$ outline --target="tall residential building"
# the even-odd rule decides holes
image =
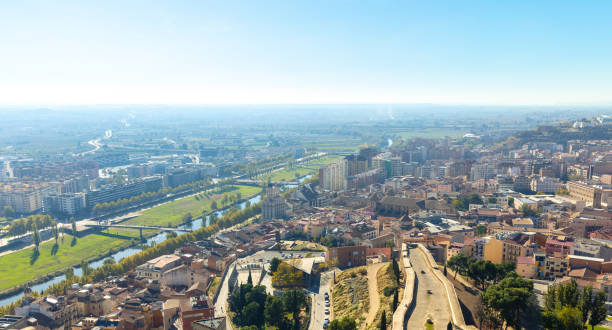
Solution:
[[[496,172],[496,166],[492,164],[485,163],[483,164],[476,164],[472,165],[471,170],[471,179],[475,181],[482,179],[483,179],[487,180],[495,177],[497,173]]]
[[[85,208],[85,193],[73,193],[71,194],[50,195],[43,198],[43,211],[46,213],[58,213],[70,215],[74,215],[76,214]]]
[[[365,172],[368,168],[368,160],[364,157],[356,155],[350,155],[345,157],[345,159],[347,163],[347,176],[350,177]]]
[[[319,172],[320,186],[325,190],[336,191],[340,191],[345,190],[346,185],[347,171],[347,164],[346,160],[342,160],[329,164],[327,166],[320,168]]]
[[[365,148],[361,148],[359,152],[359,156],[367,160],[367,167],[368,169],[372,169],[373,165],[372,164],[372,158],[374,158],[378,153],[378,152],[377,148],[373,147],[367,147]]]
[[[264,220],[279,219],[285,218],[286,216],[287,205],[284,198],[280,196],[280,192],[278,187],[268,186],[270,187],[266,187],[265,195],[262,202],[262,216]]]

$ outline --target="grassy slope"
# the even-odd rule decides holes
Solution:
[[[382,315],[382,311],[385,310],[386,312],[386,319],[389,324],[392,320],[393,313],[391,310],[393,299],[393,294],[388,297],[384,295],[384,288],[390,286],[397,286],[395,276],[393,273],[392,266],[391,262],[387,265],[383,266],[379,269],[377,275],[377,284],[378,292],[380,299],[380,305],[376,317],[372,323],[369,328],[372,329],[379,327],[380,321]],[[398,299],[398,303],[401,302],[401,298],[403,295],[403,289],[399,286]]]
[[[334,318],[339,319],[343,317],[348,316],[356,320],[358,327],[364,321],[369,309],[369,301],[368,284],[366,267],[359,267],[346,270],[336,276],[336,284],[332,291]],[[359,272],[363,269],[363,274]]]
[[[5,255],[0,257],[0,290],[4,290],[32,280],[38,277],[53,273],[57,271],[62,271],[73,265],[78,264],[83,260],[106,253],[113,248],[117,248],[130,244],[129,240],[121,239],[99,235],[89,235],[83,238],[77,239],[76,245],[71,246],[72,236],[66,234],[63,241],[59,239],[59,247],[56,254],[52,256],[52,249],[55,243],[54,241],[49,241],[41,244],[39,257],[31,265],[31,257],[33,254],[33,248],[29,248]],[[130,233],[135,237],[138,233]],[[127,231],[121,233],[124,235]]]
[[[200,200],[196,200],[194,196],[183,198],[149,209],[142,211],[140,216],[124,222],[124,224],[137,225],[142,225],[165,226],[169,223],[173,226],[181,224],[183,215],[187,213],[191,213],[194,219],[199,217],[204,210],[211,211],[210,205],[214,199],[201,198]],[[237,185],[234,187],[239,188],[226,193],[232,195],[240,192],[243,199],[255,194],[259,192],[261,188],[250,186]],[[222,195],[216,197],[218,207],[221,207],[221,203]]]

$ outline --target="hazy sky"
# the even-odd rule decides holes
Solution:
[[[248,103],[391,103],[534,104],[612,104],[612,1],[412,1],[188,1],[125,1],[0,1],[0,104],[40,104],[175,103],[179,104]]]

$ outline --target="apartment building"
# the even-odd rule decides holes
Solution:
[[[596,208],[602,208],[602,206],[608,206],[610,197],[612,197],[612,187],[607,185],[592,184],[584,182],[570,181],[567,185],[569,191],[570,197],[579,200],[584,201],[587,205]]]
[[[136,267],[136,272],[137,276],[153,280],[161,280],[163,273],[170,269],[175,267],[179,265],[181,261],[180,257],[173,255],[164,255],[157,258],[148,261],[140,266]]]
[[[325,190],[332,191],[341,191],[345,190],[346,185],[347,169],[347,164],[346,160],[341,160],[336,162],[329,164],[327,166],[320,168],[319,173],[320,182],[320,186]]]
[[[22,214],[29,214],[41,211],[43,207],[43,197],[55,191],[52,187],[33,184],[19,183],[9,184],[0,186],[0,207],[9,206],[16,212]]]
[[[532,179],[530,184],[532,192],[533,191],[547,193],[551,194],[559,190],[563,186],[559,179],[548,177],[538,177]]]
[[[86,206],[88,208],[92,208],[97,204],[114,201],[121,199],[139,195],[145,192],[151,192],[156,191],[162,188],[162,178],[158,176],[154,177],[151,177],[135,180],[129,183],[121,185],[114,185],[106,186],[100,189],[87,192],[85,196]]]

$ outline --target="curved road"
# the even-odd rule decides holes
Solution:
[[[441,283],[430,270],[423,252],[419,248],[410,249],[409,257],[416,274],[416,283],[417,291],[415,299],[415,306],[413,310],[409,312],[407,325],[406,329],[424,329],[426,320],[429,316],[433,320],[435,329],[446,329],[451,316],[448,300],[444,286]],[[427,293],[427,290],[431,290],[432,294]],[[420,271],[424,270],[424,274]]]

